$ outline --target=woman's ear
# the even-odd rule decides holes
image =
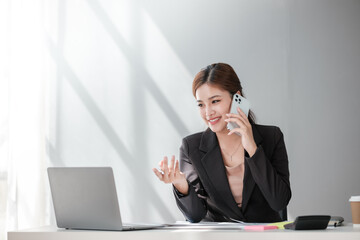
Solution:
[[[242,95],[240,91],[237,91],[237,95],[238,94],[242,96]]]

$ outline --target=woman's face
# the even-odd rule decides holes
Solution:
[[[230,112],[231,102],[232,101],[231,96],[229,92],[218,87],[210,84],[204,84],[196,90],[196,97],[201,117],[213,132],[218,133],[224,131],[228,131],[226,127],[227,122],[223,121],[227,118],[226,114]]]

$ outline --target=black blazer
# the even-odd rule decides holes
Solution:
[[[189,222],[198,222],[202,220],[211,221],[230,221],[233,219],[249,222],[273,222],[282,221],[278,212],[286,207],[291,197],[291,192],[289,178],[288,159],[282,132],[278,127],[257,125],[252,126],[254,139],[258,147],[256,152],[251,159],[245,150],[245,168],[243,186],[243,193],[242,208],[238,207],[233,196],[229,185],[223,160],[216,134],[209,129],[205,131],[188,136],[183,139],[180,149],[180,169],[186,176],[189,186],[189,194],[183,195],[174,188],[174,193],[178,207]]]

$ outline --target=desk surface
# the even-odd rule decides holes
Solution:
[[[33,229],[8,232],[8,240],[61,240],[73,239],[84,240],[96,240],[100,239],[105,240],[111,240],[128,239],[135,240],[140,239],[157,240],[161,239],[182,240],[188,239],[205,240],[223,240],[232,239],[236,240],[243,239],[275,239],[280,240],[299,239],[304,240],[308,239],[345,240],[360,240],[360,228],[353,228],[351,223],[347,225],[333,229],[305,231],[281,230],[251,231],[239,230],[207,230],[203,229],[199,230],[191,229],[160,229],[136,231],[99,231],[69,230],[59,229],[50,226]]]

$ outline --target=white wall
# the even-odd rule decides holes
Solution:
[[[351,221],[351,214],[348,201],[350,195],[360,195],[360,130],[359,126],[360,118],[360,99],[359,95],[360,85],[360,1],[292,1],[290,5],[290,32],[289,87],[289,133],[288,138],[293,196],[290,206],[292,216],[313,213],[339,215],[345,217],[346,221]]]
[[[360,169],[359,152],[360,131],[357,126],[360,116],[358,108],[359,98],[356,94],[360,88],[359,79],[359,1],[288,1],[284,0],[264,1],[168,1],[164,0],[148,1],[133,0],[111,1],[88,0],[84,1],[62,1],[45,5],[50,11],[46,18],[45,35],[49,50],[49,77],[52,91],[51,112],[51,137],[47,143],[53,166],[112,166],[115,170],[122,214],[126,221],[159,222],[179,220],[183,219],[175,203],[170,186],[160,183],[150,170],[166,155],[177,154],[182,138],[191,133],[204,130],[191,90],[192,77],[203,67],[214,62],[226,62],[233,66],[241,79],[246,95],[250,100],[259,123],[280,126],[284,133],[288,149],[293,195],[289,208],[290,217],[303,214],[322,213],[342,215],[349,221],[350,214],[347,199],[352,194],[360,194],[358,184],[360,177],[354,173]]]

